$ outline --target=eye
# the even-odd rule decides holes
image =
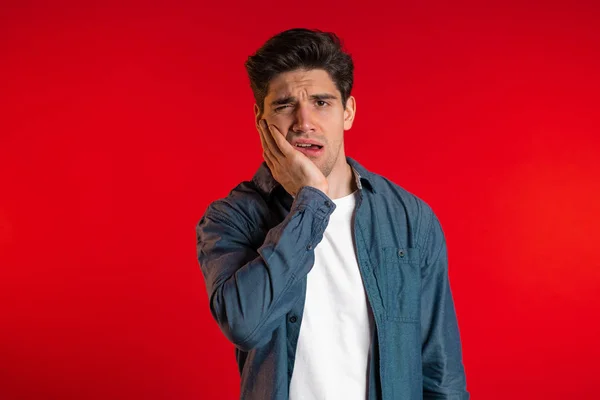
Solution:
[[[282,105],[284,106],[279,106],[274,109],[275,112],[279,112],[284,110],[286,108],[290,107],[290,105]]]
[[[316,102],[319,107],[323,107],[327,105],[328,103],[325,101],[321,100],[317,100]]]

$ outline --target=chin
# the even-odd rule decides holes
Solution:
[[[325,177],[328,178],[331,173],[333,169],[333,166],[324,165],[326,166],[317,165]]]

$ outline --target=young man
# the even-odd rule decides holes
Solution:
[[[344,131],[352,128],[357,101],[350,95],[353,83],[353,63],[335,34],[294,28],[270,38],[246,63],[256,102],[254,109],[265,160],[251,181],[241,182],[227,197],[211,203],[197,227],[197,253],[209,296],[211,312],[225,336],[234,344],[241,377],[241,398],[250,400],[285,399],[468,399],[458,327],[448,278],[446,244],[442,228],[432,209],[423,201],[382,176],[370,172],[344,153]]]

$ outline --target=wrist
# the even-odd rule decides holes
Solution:
[[[320,183],[322,184],[310,184],[306,186],[310,186],[319,190],[326,194],[328,197],[328,184],[324,184]]]

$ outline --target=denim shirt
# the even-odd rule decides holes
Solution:
[[[306,292],[307,275],[314,263],[314,249],[321,240],[335,205],[323,192],[307,185],[292,198],[273,177],[264,162],[251,181],[242,182],[225,197],[210,204],[197,226],[197,256],[205,281],[211,313],[223,333],[234,345],[241,378],[241,399],[254,400],[288,399]],[[358,265],[375,323],[368,373],[368,400],[451,399],[459,400],[468,399],[459,332],[449,281],[445,238],[438,218],[425,202],[384,177],[367,170],[352,158],[346,157],[354,173],[359,192],[353,224],[353,232]]]

